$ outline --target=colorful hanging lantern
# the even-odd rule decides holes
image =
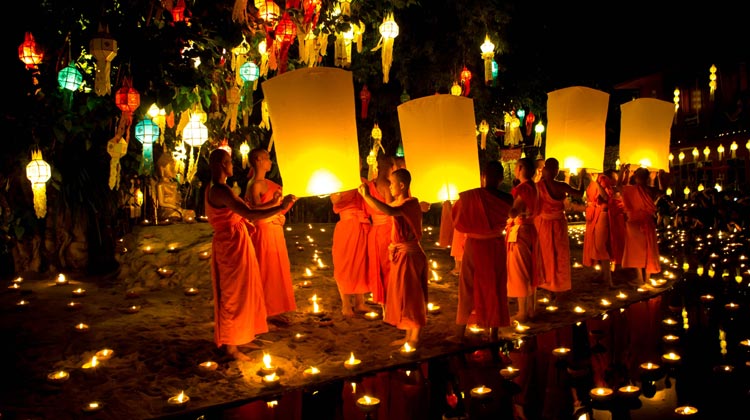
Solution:
[[[246,61],[240,68],[240,75],[244,82],[255,82],[259,79],[260,75],[260,69],[255,63],[251,61]]]
[[[51,177],[51,168],[49,164],[43,160],[41,151],[39,149],[32,151],[32,159],[26,167],[26,175],[30,182],[32,187],[35,212],[38,218],[44,218],[47,212],[46,199],[46,183]]]
[[[733,141],[730,146],[731,156],[732,160],[736,158],[736,152],[738,148],[736,141]]]
[[[706,146],[703,151],[704,156],[704,160],[707,161],[708,161],[710,154],[710,148],[707,146]]]
[[[480,146],[482,150],[486,150],[486,143],[487,135],[489,131],[489,125],[486,120],[482,120],[479,125],[478,130],[481,135]]]
[[[360,115],[361,119],[366,119],[368,114],[368,109],[369,103],[371,99],[371,94],[367,86],[368,85],[363,85],[363,86],[360,92],[361,107],[361,111]]]
[[[140,104],[140,93],[132,87],[132,79],[128,77],[124,77],[122,86],[115,94],[115,101],[116,105],[122,112],[122,114],[118,131],[123,130],[121,132],[126,133],[126,141],[129,141],[129,128],[132,122],[132,115],[136,111]]]
[[[296,25],[289,15],[285,13],[277,25],[275,31],[275,39],[278,44],[279,60],[278,67],[279,65],[279,73],[283,73],[287,71],[288,53],[290,47],[296,38]]]
[[[676,113],[678,110],[680,106],[679,104],[680,102],[680,92],[679,88],[675,88],[673,94],[674,112]]]
[[[351,4],[352,0],[341,0],[339,1],[339,5],[340,11],[342,16],[350,16],[351,14]]]
[[[302,9],[303,7],[304,15],[302,25],[306,32],[310,29],[316,26],[319,18],[319,14],[321,6],[321,0],[303,0]],[[287,8],[289,8],[288,1],[287,3]]]
[[[164,134],[166,126],[166,112],[163,108],[159,108],[154,102],[148,110],[147,114],[151,119],[159,128],[159,134],[158,143],[163,145],[164,141]]]
[[[494,80],[492,69],[492,61],[493,63],[495,45],[490,41],[488,33],[484,42],[480,47],[481,52],[481,56],[484,62],[485,83],[489,85]]]
[[[451,95],[456,96],[460,96],[462,92],[462,89],[458,82],[454,81],[452,86],[450,90]]]
[[[171,12],[174,23],[185,21],[186,15],[186,8],[184,0],[178,0],[176,5],[173,6]]]
[[[243,169],[247,169],[248,165],[248,155],[250,151],[250,148],[247,142],[243,142],[240,146],[239,150],[240,150],[241,157],[242,161],[242,167]]]
[[[264,128],[268,130],[271,128],[270,123],[269,110],[267,101],[264,99],[261,104],[261,123],[259,124],[259,128]]]
[[[135,138],[143,144],[143,159],[141,167],[142,169],[142,173],[151,174],[153,166],[153,144],[159,138],[160,132],[159,126],[150,119],[146,118],[137,123],[135,127]]]
[[[674,118],[674,104],[669,102],[650,98],[640,98],[621,105],[621,126],[619,148],[619,155],[624,163],[636,164],[654,170],[669,169],[668,157],[672,123]]]
[[[117,41],[111,37],[107,27],[100,24],[98,34],[96,38],[92,38],[90,42],[90,49],[93,56],[96,61],[96,71],[94,91],[99,96],[107,95],[111,93],[111,85],[110,81],[111,63],[117,54]]]
[[[247,41],[245,36],[243,33],[243,39],[236,47],[232,48],[231,70],[236,76],[236,82],[240,87],[244,86],[245,80],[242,74],[242,67],[247,61],[247,56],[250,51],[251,47]]]
[[[723,155],[725,151],[723,144],[721,144],[717,147],[718,159],[721,160],[723,159]]]
[[[278,5],[272,0],[265,0],[258,8],[258,14],[259,18],[266,22],[267,26],[273,27],[280,16],[280,9]]]
[[[535,122],[536,118],[535,114],[532,113],[534,112],[530,112],[526,117],[524,123],[525,123],[526,131],[526,136],[530,136],[532,132],[533,126],[534,121]]]
[[[83,78],[81,74],[77,69],[73,62],[58,72],[58,84],[60,88],[73,92],[79,89],[83,81]]]
[[[697,162],[700,154],[699,149],[698,151],[697,147],[694,147],[692,151],[692,155],[694,159],[694,162]]]
[[[470,91],[470,82],[472,78],[472,74],[465,65],[460,74],[460,79],[463,86],[463,96],[468,96]]]
[[[542,144],[542,135],[545,131],[545,127],[541,120],[535,125],[534,129],[535,133],[534,142],[534,147],[541,148]]]
[[[38,64],[42,62],[45,53],[42,50],[37,44],[31,32],[26,32],[24,41],[18,48],[19,59],[25,64],[27,69],[36,69]]]
[[[182,135],[183,141],[192,147],[199,147],[208,140],[208,130],[201,120],[199,115],[193,114],[191,117],[190,121],[183,130]]]
[[[110,140],[107,145],[107,151],[111,158],[110,163],[110,171],[108,184],[111,190],[119,188],[121,167],[120,160],[123,156],[127,154],[128,143],[122,137],[117,137]]]
[[[385,15],[383,22],[379,27],[381,38],[376,47],[372,49],[373,52],[382,48],[381,53],[381,60],[383,75],[383,83],[389,83],[389,74],[393,58],[393,51],[394,41],[399,33],[399,28],[394,19],[392,12]]]

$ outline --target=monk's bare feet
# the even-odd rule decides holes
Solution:
[[[237,347],[238,346],[228,346],[227,349],[227,354],[234,359],[238,361],[245,361],[250,362],[251,358],[240,351]]]
[[[262,347],[254,342],[251,341],[251,342],[238,346],[244,349],[255,350],[260,350]]]
[[[406,339],[405,338],[401,338],[403,339],[396,340],[390,343],[390,346],[402,346],[406,341]]]
[[[351,310],[342,310],[342,315],[346,318],[353,318],[355,315],[355,313]]]

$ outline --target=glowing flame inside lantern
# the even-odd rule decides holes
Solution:
[[[583,167],[583,161],[579,158],[574,156],[570,156],[565,158],[562,167],[566,169],[569,169],[571,174],[574,175],[577,173],[578,169]]]
[[[271,362],[271,358],[270,354],[266,353],[265,353],[263,357],[263,363],[266,368],[271,369],[272,367]]]
[[[323,196],[341,190],[343,184],[333,173],[326,169],[318,169],[312,173],[307,186],[306,192],[310,195]]]
[[[459,192],[457,188],[454,184],[445,184],[438,190],[438,197],[441,202],[444,201],[449,200],[453,201],[458,199],[458,194]]]

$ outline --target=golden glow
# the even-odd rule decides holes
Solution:
[[[674,105],[668,102],[651,98],[640,98],[621,105],[621,112],[620,155],[624,162],[637,162],[643,167],[656,170],[662,169],[669,170],[669,147],[672,125],[674,117]]]

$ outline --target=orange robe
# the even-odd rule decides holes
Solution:
[[[390,271],[386,294],[387,298],[384,309],[384,321],[401,329],[409,329],[421,327],[426,325],[427,284],[429,271],[426,255],[420,243],[422,232],[422,211],[418,200],[413,196],[404,201],[402,207],[403,215],[393,217],[393,227],[389,249],[391,261]]]
[[[297,310],[291,274],[291,266],[284,235],[285,216],[281,214],[274,216],[255,222],[256,230],[251,235],[259,264],[268,317]],[[269,189],[260,197],[261,205],[272,201],[276,191],[281,191],[282,187],[274,182],[266,179],[265,181]]]
[[[268,332],[266,320],[267,315],[260,272],[250,234],[254,227],[247,220],[227,208],[212,208],[206,197],[205,206],[208,220],[214,231],[212,242],[211,273],[214,297],[214,338],[217,346],[228,345],[240,345],[252,342],[257,334]]]
[[[621,201],[613,187],[609,178],[601,176],[596,180],[605,190],[607,194],[607,199],[601,199],[597,185],[594,181],[587,186],[586,229],[584,235],[583,258],[582,263],[586,266],[593,266],[598,260],[609,260],[617,264],[621,264],[624,242],[624,218]]]
[[[391,217],[386,215],[377,209],[365,204],[365,209],[367,213],[371,218],[372,226],[369,232],[367,242],[367,255],[368,274],[367,278],[369,290],[372,294],[372,299],[375,303],[384,304],[386,295],[387,285],[387,280],[389,277],[390,263],[388,250],[392,227],[392,222]],[[368,184],[370,195],[383,202],[385,201],[377,189],[375,180],[370,180]]]
[[[485,188],[477,188],[459,193],[459,199],[453,206],[453,223],[457,231],[466,234],[466,239],[459,281],[459,291],[456,324],[465,326],[474,310],[475,320],[477,325],[487,328],[510,326],[510,317],[507,296],[506,252],[503,232],[511,205],[511,196],[504,199],[493,194]]]
[[[626,228],[624,249],[623,253],[622,266],[628,268],[644,268],[648,274],[661,272],[655,222],[656,206],[653,199],[643,187],[636,185],[627,185],[622,188],[622,200],[626,216]]]
[[[517,216],[508,226],[506,230],[508,284],[507,289],[508,297],[526,297],[532,295],[534,288],[541,282],[541,255],[538,243],[538,237],[534,221],[538,206],[538,194],[533,181],[527,181],[513,188],[512,193],[514,199],[520,196],[526,207],[526,214]]]
[[[543,180],[536,183],[537,190],[539,195],[539,212],[535,219],[539,245],[542,259],[543,279],[538,287],[554,292],[563,292],[572,289],[569,238],[568,227],[564,209],[565,205],[564,200],[557,200],[551,197]]]
[[[332,250],[334,278],[341,293],[348,294],[362,294],[368,292],[369,288],[367,282],[368,275],[367,268],[367,242],[370,229],[370,223],[364,208],[364,201],[356,189],[342,192],[340,200],[333,205],[333,211],[340,217],[334,228]]]

